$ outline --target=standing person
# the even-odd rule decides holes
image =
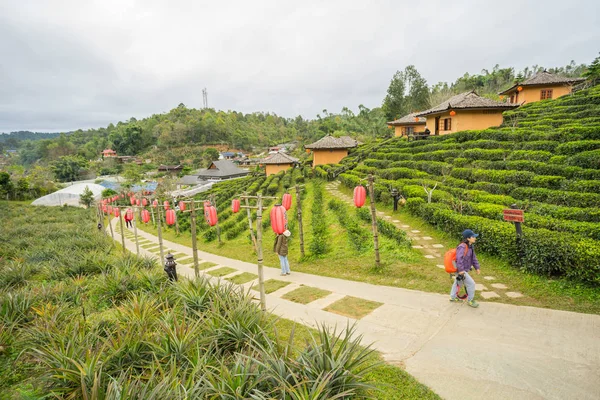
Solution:
[[[281,274],[282,276],[286,275],[290,275],[290,269],[289,262],[287,257],[288,253],[288,248],[287,239],[290,237],[291,233],[289,230],[285,230],[282,234],[277,235],[274,246],[274,252],[278,254],[280,260],[281,270],[282,270]]]
[[[132,213],[131,209],[128,208],[126,212],[125,211],[124,219],[126,223],[126,227],[129,228],[133,228],[132,221],[132,217],[131,219]]]
[[[474,252],[473,246],[476,241],[479,234],[474,233],[472,230],[468,229],[462,232],[463,240],[458,246],[456,250],[456,262],[457,276],[453,284],[450,295],[451,296],[450,301],[455,302],[460,302],[461,300],[456,297],[458,286],[462,281],[465,286],[468,294],[467,304],[475,309],[480,305],[474,300],[475,290],[475,283],[469,273],[474,266],[477,274],[480,274],[480,265]]]

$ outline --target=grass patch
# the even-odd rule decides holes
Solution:
[[[306,286],[302,286],[294,290],[283,295],[282,298],[288,300],[298,303],[303,304],[307,304],[316,300],[327,296],[333,292],[317,288]]]
[[[141,245],[142,248],[147,249],[153,248],[157,246],[155,243],[147,243],[149,244],[145,244]]]
[[[206,261],[204,262],[199,262],[199,267],[198,265],[199,270],[204,270],[215,266],[218,265],[218,264]],[[193,267],[193,262],[192,265]]]
[[[231,273],[236,272],[236,269],[229,267],[222,267],[217,269],[209,271],[207,273],[215,277],[220,277],[231,274]]]
[[[333,303],[323,310],[331,312],[341,315],[357,319],[360,319],[382,305],[383,303],[376,302],[350,296],[347,296]]]
[[[259,277],[255,274],[247,272],[245,272],[226,279],[227,280],[233,283],[238,284],[243,284],[251,281]]]
[[[182,253],[174,253],[173,255],[175,258],[176,261],[178,258],[184,259],[182,258],[190,257],[189,255]]]
[[[281,281],[273,279],[270,279],[264,282],[265,292],[267,294],[268,294],[272,293],[290,284],[290,282]],[[258,284],[257,284],[252,287],[253,290],[259,291],[259,288]]]

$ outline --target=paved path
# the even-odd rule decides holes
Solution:
[[[365,343],[373,343],[374,348],[381,352],[387,361],[405,367],[406,371],[446,399],[583,399],[596,400],[600,398],[600,316],[503,304],[482,302],[480,308],[473,309],[463,304],[448,303],[448,296],[399,288],[381,286],[295,272],[285,277],[279,276],[279,268],[265,268],[265,279],[274,279],[289,282],[287,286],[267,295],[267,307],[274,313],[310,326],[322,323],[343,328],[348,322],[357,324],[357,331],[364,336]],[[359,321],[323,310],[329,305],[345,297],[351,295],[383,304]],[[199,259],[217,264],[200,272],[204,274],[226,266],[236,270],[225,278],[245,272],[256,273],[256,265],[200,251]],[[331,291],[330,295],[305,305],[282,299],[283,294],[300,287],[301,284]],[[178,253],[178,273],[193,278],[191,248],[165,240],[164,247]],[[156,236],[142,231],[137,231],[146,248],[157,242]],[[131,230],[126,233],[126,248],[136,253]],[[145,255],[157,256],[157,248],[139,249]],[[121,242],[116,218],[113,222],[116,241]],[[248,289],[255,281],[243,285]]]
[[[413,248],[419,250],[430,263],[441,269],[440,273],[445,273],[443,262],[443,255],[446,251],[443,245],[435,242],[434,238],[427,236],[423,236],[420,231],[412,228],[407,224],[399,220],[397,216],[391,215],[382,211],[377,211],[378,218],[382,218],[396,226],[398,228],[406,232],[411,241]],[[476,290],[478,295],[485,299],[504,297],[515,298],[523,297],[522,293],[510,290],[509,286],[500,282],[496,282],[495,276],[483,276],[485,283],[476,283]],[[348,195],[339,190],[339,182],[334,181],[328,183],[326,187],[331,194],[349,204],[353,205],[353,199]]]

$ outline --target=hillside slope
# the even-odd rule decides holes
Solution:
[[[376,195],[378,200],[389,202],[389,189],[394,186],[406,197],[408,210],[440,229],[456,235],[468,227],[482,233],[478,247],[488,253],[498,255],[518,268],[546,275],[562,275],[593,284],[600,284],[600,85],[559,99],[536,102],[505,113],[505,122],[503,127],[476,131],[466,131],[410,143],[403,139],[395,138],[358,149],[336,169],[340,179],[347,187],[353,187],[370,172],[377,176]],[[502,222],[502,210],[514,204],[525,211],[524,235],[521,249],[517,245],[515,230],[511,223]],[[432,188],[437,184],[429,204],[425,188]]]

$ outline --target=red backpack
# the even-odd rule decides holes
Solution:
[[[457,271],[456,264],[456,254],[457,248],[454,248],[447,251],[444,256],[444,261],[445,271],[449,273],[454,273]],[[466,244],[463,256],[463,257],[467,255],[468,250],[469,246],[467,245]]]

